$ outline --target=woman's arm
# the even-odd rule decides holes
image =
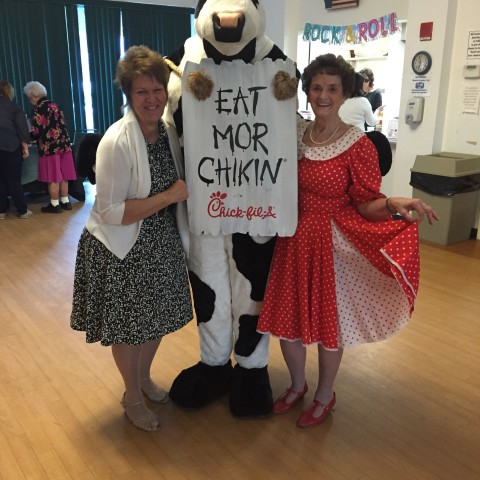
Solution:
[[[370,104],[366,98],[362,97],[363,98],[361,99],[366,101],[361,103],[363,103],[364,117],[365,122],[370,126],[375,126],[378,122],[379,117],[379,113],[383,110],[383,107],[379,107],[375,112],[372,112],[372,108]]]
[[[121,225],[127,225],[135,223],[148,217],[167,207],[172,204],[186,200],[188,197],[187,187],[183,180],[177,180],[173,185],[166,190],[150,197],[143,199],[130,199],[125,201],[125,207]]]
[[[23,158],[27,158],[29,155],[29,148],[28,143],[24,142],[22,142],[22,154]]]
[[[379,198],[369,202],[362,203],[357,206],[357,210],[363,217],[369,221],[383,221],[397,213],[407,220],[412,222],[417,220],[422,222],[423,216],[427,217],[429,224],[433,224],[435,220],[439,220],[438,216],[431,206],[425,204],[422,200],[414,198],[394,197],[388,198]],[[415,216],[410,212],[416,212]]]
[[[31,140],[37,141],[43,138],[43,136],[48,124],[50,121],[48,107],[48,102],[42,102],[42,104],[35,107],[34,108],[32,119],[32,129],[30,132],[30,136]]]
[[[30,135],[28,126],[25,114],[22,109],[17,105],[14,117],[14,123],[17,134],[21,142],[27,144],[30,142]],[[27,149],[28,151],[28,144]]]
[[[96,157],[96,200],[98,212],[104,223],[111,225],[130,225],[146,218],[173,204],[187,199],[188,195],[186,185],[183,180],[177,180],[166,190],[150,197],[140,198],[132,198],[138,189],[132,182],[132,173],[137,170],[137,162],[132,158],[141,154],[135,154],[131,148],[133,136],[128,143],[121,123],[105,133],[98,146]],[[134,183],[142,180],[133,178]],[[145,195],[149,192],[145,186]]]
[[[372,107],[372,109],[374,112],[383,104],[382,93],[381,95],[381,90],[377,88],[374,93],[374,99]]]

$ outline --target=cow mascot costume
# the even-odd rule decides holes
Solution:
[[[257,321],[265,291],[274,245],[275,238],[261,238],[238,233],[231,235],[191,235],[188,264],[200,339],[200,362],[181,372],[171,385],[170,396],[175,403],[185,408],[194,409],[201,407],[226,394],[230,393],[230,410],[236,417],[257,417],[269,414],[273,407],[272,395],[267,367],[269,338],[256,332]],[[217,64],[238,59],[250,64],[265,58],[286,60],[286,56],[265,34],[265,13],[260,0],[199,0],[195,12],[195,35],[187,39],[183,46],[167,57],[172,71],[168,85],[169,103],[166,113],[166,120],[175,124],[180,138],[183,134],[181,99],[181,76],[187,61],[198,63],[205,58],[211,58]],[[279,100],[295,97],[298,80],[283,72],[278,72],[275,78],[275,97]],[[236,364],[233,368],[231,361],[232,350]]]

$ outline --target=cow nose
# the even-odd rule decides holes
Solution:
[[[222,13],[218,13],[216,16],[221,28],[233,28],[233,29],[237,28],[240,23],[240,19],[244,17],[243,13],[238,12],[234,13],[229,13],[226,12]]]
[[[234,13],[221,12],[213,15],[213,22],[215,38],[217,42],[232,43],[239,42],[241,39],[245,22],[245,17],[241,12]]]

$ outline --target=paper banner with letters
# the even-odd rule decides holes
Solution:
[[[182,76],[182,100],[184,131],[184,145],[187,185],[189,193],[188,204],[190,230],[195,234],[229,234],[237,232],[266,236],[276,235],[293,236],[297,222],[297,196],[296,95],[293,99],[279,101],[274,96],[272,83],[277,71],[285,71],[294,77],[296,70],[293,62],[267,59],[249,65],[239,60],[217,65],[210,59],[203,59],[200,64],[188,62]],[[190,73],[201,70],[213,80],[213,93],[205,100],[198,100],[187,87]]]
[[[367,22],[362,22],[357,24],[340,26],[324,25],[309,23],[305,24],[303,36],[303,40],[308,41],[319,41],[325,44],[341,45],[348,44],[358,44],[376,40],[383,37],[394,34],[399,31],[397,16],[394,12],[378,18],[371,19]]]

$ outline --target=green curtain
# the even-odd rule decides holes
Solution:
[[[80,111],[80,105],[74,101],[72,82],[81,78],[81,66],[79,62],[72,64],[72,58],[75,59],[75,49],[69,45],[69,36],[67,32],[67,22],[78,25],[76,8],[66,8],[64,4],[55,2],[40,2],[28,0],[0,0],[0,40],[1,44],[0,77],[9,81],[15,88],[16,100],[28,114],[31,110],[31,106],[23,92],[23,86],[30,80],[38,81],[46,87],[48,98],[56,102],[64,112],[69,132],[71,136],[76,127],[76,116]],[[77,100],[81,99],[77,93]]]
[[[136,44],[145,44],[163,54],[167,54],[179,47],[190,35],[190,16],[194,13],[192,8],[170,7],[113,1],[90,0],[0,0],[0,78],[8,80],[14,86],[17,101],[27,113],[32,110],[23,92],[23,86],[30,80],[40,81],[47,89],[49,98],[57,103],[64,112],[72,140],[76,131],[84,131],[86,128],[77,5],[84,5],[85,12],[94,122],[94,128],[102,132],[121,116],[122,95],[113,82],[117,63],[120,56],[120,35],[122,14],[127,47]]]
[[[69,61],[73,108],[74,108],[74,129],[71,130],[73,135],[75,131],[87,129],[84,104],[85,103],[82,71],[80,41],[77,5],[75,4],[66,5],[66,20],[69,44]]]
[[[120,9],[107,6],[93,6],[85,5],[85,14],[91,85],[94,126],[101,132],[105,132],[109,125],[121,117],[122,96],[120,91],[113,82],[115,77],[116,66],[121,53],[120,48]]]
[[[122,97],[119,88],[113,83],[117,63],[120,57],[120,25],[122,21],[125,50],[132,45],[146,45],[162,54],[166,54],[182,45],[191,33],[191,23],[190,19],[193,9],[157,6],[122,2],[103,2],[102,6],[85,4],[85,13],[90,72],[92,85],[92,98],[95,128],[105,132],[107,127],[121,116]]]
[[[158,52],[163,55],[167,55],[182,45],[191,34],[191,25],[190,16],[193,12],[193,9],[168,7],[134,4],[125,4],[122,8],[122,18],[124,39],[126,48],[133,45],[145,45]]]
[[[16,95],[16,101],[25,108],[25,103],[23,100],[22,88],[26,78],[31,78],[31,66],[29,60],[30,55],[29,48],[26,42],[20,42],[24,38],[28,31],[28,26],[32,19],[31,9],[27,7],[24,2],[15,2],[11,0],[0,0],[0,78],[8,81],[13,85]]]

